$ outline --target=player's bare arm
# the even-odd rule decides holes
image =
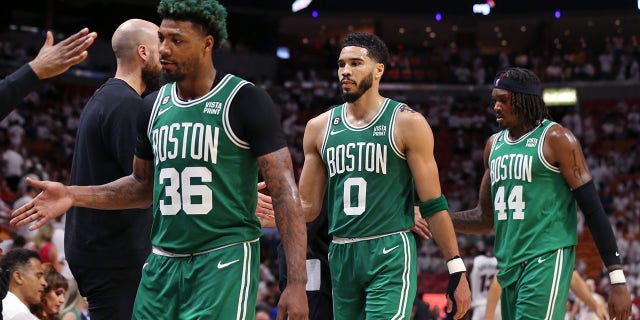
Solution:
[[[288,279],[287,286],[281,297],[279,308],[278,319],[288,313],[289,319],[300,319],[309,312],[305,292],[307,278],[306,273],[306,227],[300,204],[300,199],[293,174],[292,163],[289,150],[285,147],[278,150],[259,157],[258,162],[263,176],[271,193],[277,226],[281,237],[287,261]]]
[[[545,139],[543,150],[545,159],[550,163],[560,168],[562,174],[569,187],[573,190],[583,185],[592,179],[589,169],[588,169],[580,143],[569,129],[556,125],[549,129]]]
[[[37,222],[28,229],[34,230],[40,227],[50,220],[60,216],[66,212],[70,207],[75,206],[106,210],[133,208],[146,208],[150,206],[152,201],[153,173],[153,162],[134,157],[133,172],[132,174],[107,184],[98,186],[65,186],[61,183],[48,181],[27,180],[28,184],[43,191],[30,202],[13,212],[11,224],[18,226],[22,226],[33,221]]]
[[[404,152],[415,182],[419,200],[423,202],[438,198],[442,195],[439,179],[437,164],[433,155],[434,140],[432,131],[425,118],[408,107],[404,107],[397,115],[394,134],[394,138],[400,150]],[[434,239],[438,245],[445,259],[449,260],[459,255],[458,245],[452,223],[447,210],[440,210],[427,219]],[[470,290],[466,274],[462,273],[459,283],[452,293],[457,305],[456,313],[453,319],[460,319],[465,315],[470,306]],[[446,311],[451,312],[453,303],[449,301]]]
[[[313,221],[319,214],[322,206],[324,194],[327,187],[327,173],[321,157],[321,153],[322,141],[326,130],[329,113],[325,112],[319,116],[310,120],[306,126],[303,140],[304,162],[299,184],[302,207],[307,222]]]
[[[631,313],[631,300],[617,252],[615,258],[613,255],[616,247],[615,240],[610,224],[603,209],[596,191],[579,142],[570,130],[557,125],[550,128],[544,143],[543,150],[545,159],[558,167],[568,185],[574,192],[577,202],[585,217],[585,221],[593,236],[602,258],[608,270],[612,284],[609,296],[609,314],[611,318],[620,319],[627,319]]]
[[[478,205],[474,209],[450,213],[454,225],[455,231],[463,233],[472,234],[487,233],[491,232],[494,226],[494,219],[493,215],[494,211],[493,205],[491,200],[490,177],[490,173],[488,169],[488,160],[490,152],[492,146],[493,136],[487,140],[483,155],[485,166],[485,171],[480,185]]]

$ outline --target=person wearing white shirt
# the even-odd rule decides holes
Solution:
[[[5,320],[27,320],[38,319],[29,311],[28,304],[40,304],[43,290],[47,287],[38,253],[30,250],[20,248],[9,251],[0,261],[0,267],[4,273],[8,273],[8,291],[2,301],[2,318]],[[4,296],[4,292],[0,292],[0,296]]]

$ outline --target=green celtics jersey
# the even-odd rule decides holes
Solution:
[[[153,245],[174,253],[196,253],[229,244],[255,239],[261,236],[260,224],[255,214],[257,199],[256,188],[258,169],[257,159],[251,154],[248,143],[238,138],[231,129],[229,122],[229,107],[235,95],[242,86],[251,84],[235,76],[227,74],[203,97],[187,102],[179,99],[175,82],[161,87],[154,104],[147,132],[153,149],[155,167],[153,197],[153,209],[154,219],[151,235]]]
[[[336,236],[348,238],[372,236],[394,232],[411,228],[414,222],[413,205],[414,184],[405,156],[397,147],[393,137],[396,113],[405,105],[386,98],[382,107],[370,123],[363,127],[355,127],[348,123],[345,104],[333,108],[330,112],[321,152],[328,176],[328,197],[329,233]]]
[[[499,262],[500,274],[507,278],[511,268],[546,253],[577,244],[577,208],[573,195],[558,168],[547,162],[543,155],[543,142],[548,129],[557,123],[545,119],[538,127],[515,141],[509,139],[507,129],[495,135],[489,158],[491,189],[494,210],[495,232],[495,254]],[[498,277],[502,281],[508,279]]]

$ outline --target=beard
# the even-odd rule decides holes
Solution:
[[[370,73],[369,76],[365,77],[357,86],[357,91],[353,92],[345,92],[343,91],[342,97],[346,102],[351,103],[352,103],[358,100],[365,92],[371,88],[373,81],[373,73]]]
[[[168,71],[162,70],[160,74],[160,85],[162,85],[173,82],[178,82],[185,78],[183,74],[178,74],[170,73],[166,72]]]
[[[141,77],[143,82],[146,86],[146,91],[152,92],[158,90],[160,86],[160,75],[161,71],[159,70],[154,70],[151,68],[147,66],[146,66],[142,69],[141,73]]]

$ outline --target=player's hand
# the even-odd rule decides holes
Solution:
[[[426,240],[429,240],[432,236],[431,232],[430,231],[428,222],[423,218],[422,217],[418,207],[414,205],[414,227],[409,230],[413,232],[420,237]]]
[[[272,198],[268,195],[260,191],[266,190],[266,182],[261,182],[257,184],[258,196],[258,201],[255,213],[261,223],[261,227],[276,227],[275,218],[275,214],[273,208],[272,202]]]
[[[453,319],[462,319],[468,311],[470,307],[471,296],[468,282],[466,272],[462,272],[460,280],[454,292],[453,296],[455,300],[456,308],[454,316],[453,314]],[[453,310],[453,302],[450,296],[446,294],[447,301],[446,312],[450,314]]]
[[[89,29],[83,27],[83,29],[57,44],[53,45],[54,41],[53,34],[48,30],[45,42],[36,57],[28,64],[40,79],[46,79],[60,74],[66,71],[72,66],[85,60],[88,55],[86,49],[93,43],[97,36],[95,32],[89,32]]]
[[[40,181],[27,178],[26,181],[29,185],[42,190],[33,200],[14,211],[11,217],[10,223],[18,227],[22,226],[35,221],[35,224],[29,227],[31,231],[36,230],[47,222],[63,214],[72,206],[73,200],[71,196],[64,185],[58,182],[44,181]]]
[[[622,320],[626,320],[630,318],[631,314],[631,300],[629,292],[627,288],[626,284],[611,285],[611,291],[609,295],[608,303],[609,307],[609,315],[611,319]]]
[[[278,311],[276,320],[284,320],[286,315],[288,320],[305,320],[309,319],[308,310],[308,305],[306,291],[306,284],[295,284],[289,283],[282,294],[278,304]]]
[[[598,318],[599,319],[606,320],[610,320],[609,314],[608,313],[606,309],[603,304],[598,303],[596,308],[595,312]]]

